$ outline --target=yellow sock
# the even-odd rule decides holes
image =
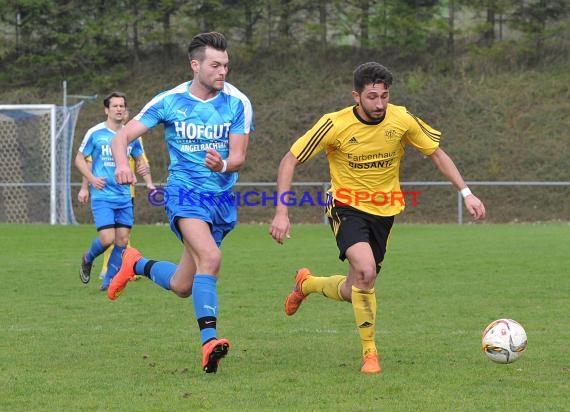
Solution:
[[[375,340],[375,332],[376,306],[377,308],[375,292],[374,289],[367,291],[361,290],[352,285],[352,304],[356,322],[363,350],[363,355],[366,355],[370,353],[377,353],[377,350]]]
[[[346,276],[340,275],[336,275],[332,276],[326,276],[324,277],[312,276],[302,283],[302,292],[307,295],[311,293],[319,293],[326,297],[335,300],[342,301],[344,300],[339,292],[342,285],[346,280]]]
[[[107,272],[108,264],[109,259],[114,246],[113,244],[106,249],[104,253],[103,258],[102,273],[106,273]]]

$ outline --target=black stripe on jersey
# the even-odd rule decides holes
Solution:
[[[329,130],[332,128],[333,124],[331,120],[327,118],[327,120],[317,131],[310,139],[308,144],[304,148],[299,155],[297,160],[302,163],[308,159],[314,151]]]
[[[425,135],[433,141],[435,142],[439,142],[441,135],[441,133],[434,133],[428,130],[422,123],[419,119],[419,118],[414,115],[408,111],[407,112],[418,124],[421,129]]]

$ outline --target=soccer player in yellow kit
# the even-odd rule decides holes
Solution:
[[[285,299],[285,313],[290,316],[296,313],[303,301],[312,293],[319,293],[332,300],[351,302],[362,347],[363,362],[360,371],[366,374],[381,373],[381,368],[375,340],[376,324],[376,308],[375,283],[385,255],[387,241],[396,215],[404,209],[405,199],[400,187],[399,172],[406,145],[411,146],[430,158],[440,171],[462,194],[466,208],[475,220],[485,218],[485,206],[468,188],[451,158],[439,147],[440,133],[412,114],[405,107],[389,104],[389,91],[393,78],[391,73],[379,63],[369,62],[358,66],[354,72],[354,89],[351,93],[356,104],[333,113],[326,114],[308,131],[295,142],[280,163],[277,181],[279,199],[287,199],[286,192],[290,191],[295,169],[321,152],[325,152],[328,160],[331,180],[327,210],[328,218],[338,246],[341,260],[349,259],[348,275],[314,276],[307,267],[297,270],[294,289]],[[270,235],[281,245],[289,236],[290,228],[287,205],[285,201],[278,204],[269,231]]]

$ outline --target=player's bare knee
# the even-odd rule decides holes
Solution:
[[[362,290],[367,291],[374,289],[375,283],[375,276],[373,277],[367,277],[363,278],[362,282],[357,287]]]
[[[114,236],[106,235],[102,235],[104,236],[100,236],[100,240],[101,244],[105,249],[114,244],[115,243],[115,239]]]
[[[376,268],[372,265],[363,265],[352,269],[351,273],[354,279],[352,283],[358,288],[364,290],[370,290],[374,288],[375,282],[377,276],[376,272]]]
[[[198,266],[199,266],[199,270],[203,273],[215,275],[218,273],[221,265],[221,261],[222,255],[219,249],[215,249],[199,257]]]
[[[175,282],[171,283],[171,290],[179,297],[183,298],[187,298],[191,296],[192,292],[192,283],[189,283],[185,282],[181,284],[182,283],[173,283]]]
[[[126,237],[116,237],[115,240],[115,244],[117,244],[119,246],[124,248],[127,247],[128,243],[128,236]]]
[[[180,290],[174,291],[175,294],[179,297],[183,298],[187,298],[191,296],[192,288],[190,287],[191,288],[187,288]]]

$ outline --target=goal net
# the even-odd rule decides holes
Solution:
[[[67,224],[76,223],[72,208],[70,184],[73,137],[78,114],[84,101],[71,106],[41,105],[0,105],[0,171],[0,222],[19,223],[38,223]]]

